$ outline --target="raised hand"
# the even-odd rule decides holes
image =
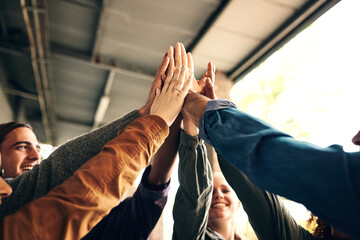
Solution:
[[[196,80],[195,76],[194,75],[194,64],[193,59],[191,53],[187,53],[187,57],[188,67],[190,69],[189,73],[190,71],[192,73],[191,78],[191,85],[190,90],[197,93],[201,93],[205,84],[205,77],[204,77],[200,80]]]
[[[215,72],[215,65],[213,62],[209,62],[207,68],[207,72],[205,72],[203,76],[204,77],[197,81],[194,75],[194,64],[193,59],[191,53],[187,53],[188,67],[191,71],[192,75],[192,80],[190,90],[194,92],[199,93],[208,97],[212,99],[216,99],[215,90],[214,92]]]
[[[194,80],[195,78],[192,79],[191,91],[194,92],[199,93],[211,99],[216,99],[216,96],[214,87],[215,81],[215,67],[214,63],[210,62],[209,61],[207,71],[204,75],[204,76],[200,81]],[[181,114],[182,112],[183,120],[183,128],[184,130],[187,134],[195,136],[199,134],[199,132],[198,128],[195,124],[191,119],[191,117],[186,109],[182,109]],[[190,55],[191,60],[190,60],[192,63],[192,59],[191,54],[188,53],[188,57]],[[190,96],[186,97],[190,99]]]
[[[171,46],[168,51],[169,52],[166,52],[158,69],[154,80],[152,84],[148,98],[146,104],[141,108],[139,110],[140,115],[144,116],[150,114],[150,108],[155,98],[155,93],[156,89],[161,89],[163,83],[162,80],[165,80],[166,76],[166,71],[168,67],[170,60],[171,59],[167,56],[171,56],[173,55],[172,51],[173,51]]]
[[[203,88],[201,94],[211,99],[217,99],[215,92],[214,86],[215,82],[215,65],[213,62],[209,62],[207,71],[204,75],[204,79],[205,79]]]
[[[174,56],[170,56],[166,79],[163,87],[161,91],[160,91],[159,87],[156,91],[156,96],[154,101],[150,109],[150,114],[160,115],[167,123],[169,127],[173,122],[181,110],[185,98],[189,90],[191,82],[191,77],[186,76],[193,76],[189,72],[186,54],[185,49],[183,45],[178,42],[175,47],[175,52]]]

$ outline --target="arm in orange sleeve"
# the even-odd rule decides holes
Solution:
[[[2,239],[10,239],[14,240],[21,239],[79,239],[84,236],[105,216],[109,213],[112,208],[118,205],[123,195],[135,181],[141,169],[145,167],[169,134],[169,129],[165,121],[158,116],[150,115],[135,120],[114,139],[106,144],[100,153],[88,161],[67,180],[62,184],[43,197],[31,202],[14,214],[5,217],[0,226],[0,232]]]

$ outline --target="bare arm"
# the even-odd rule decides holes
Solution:
[[[154,157],[152,163],[152,167],[148,177],[148,182],[152,185],[160,185],[169,182],[178,151],[178,147],[180,136],[180,131],[181,119],[180,114],[170,128],[170,131],[169,135]]]

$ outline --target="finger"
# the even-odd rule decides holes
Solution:
[[[178,96],[182,98],[183,99],[185,99],[186,95],[187,95],[191,85],[192,78],[190,77],[188,77],[181,91]]]
[[[180,90],[180,92],[183,87],[184,82],[186,78],[187,68],[185,67],[183,67],[181,71],[178,79],[176,85],[175,83],[174,89],[178,91],[179,90]]]
[[[191,53],[187,53],[187,66],[189,70],[189,71],[194,72],[194,65],[193,58]]]
[[[168,56],[170,59],[170,63],[174,68],[175,63],[174,62],[174,50],[173,46],[170,46],[168,50]]]
[[[204,77],[198,81],[198,85],[201,90],[202,88],[201,94],[204,94],[204,90],[205,82],[207,77]]]
[[[159,94],[160,96],[161,90],[158,88],[156,88],[155,95],[155,99],[158,98]]]
[[[173,68],[174,68],[174,50],[172,46],[171,45],[168,49],[167,55],[169,58],[170,59],[169,62],[168,68],[167,72],[168,72],[170,67]]]
[[[177,43],[175,47],[175,68],[180,68],[181,66],[181,47],[180,43]]]
[[[210,67],[210,75],[207,77],[210,77],[212,84],[216,83],[215,82],[215,73],[216,69],[215,68],[215,64],[212,62],[209,63]]]
[[[170,58],[166,56],[163,60],[158,70],[162,83],[163,84],[166,78],[166,72],[168,68],[170,60]],[[166,54],[167,56],[167,53]]]
[[[180,42],[181,54],[181,68],[182,66],[187,67],[187,56],[185,48],[183,44],[181,43]]]
[[[213,68],[212,62],[209,62],[207,68],[207,72],[206,73],[207,77],[209,77],[212,81],[213,77],[213,71],[212,66]]]
[[[173,78],[172,79],[170,83],[169,84],[169,88],[168,86],[169,91],[172,90],[170,91],[174,90],[175,87],[179,79],[180,75],[182,71],[182,69],[176,68],[174,72]],[[182,90],[180,89],[182,88],[178,89],[178,90]]]
[[[203,89],[204,89],[204,95],[209,98],[211,99],[215,99],[217,98],[215,92],[214,85],[210,78],[206,78],[205,85]]]
[[[188,73],[187,77],[192,76],[190,75],[194,75],[194,63],[193,60],[192,55],[191,53],[187,53],[187,63]],[[196,78],[194,76],[192,77]]]
[[[174,65],[171,64],[170,63],[168,68],[165,83],[164,81],[163,91],[168,91],[170,84],[171,83],[174,76]]]
[[[155,89],[155,94],[153,102],[157,100],[161,93],[161,90],[158,88]]]
[[[160,66],[157,71],[156,75],[159,75],[163,70],[163,66],[165,62],[168,55],[168,51],[167,53],[166,51],[162,59]]]

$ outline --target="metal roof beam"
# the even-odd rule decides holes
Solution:
[[[6,93],[11,95],[20,96],[20,97],[36,101],[38,101],[38,96],[35,94],[29,93],[22,91],[21,91],[14,89],[4,87],[3,90]]]
[[[102,33],[102,28],[104,24],[105,15],[107,4],[108,6],[107,0],[103,0],[102,5],[100,8],[100,11],[96,29],[94,39],[92,48],[91,53],[91,57],[94,61],[97,57],[96,55],[99,47],[101,35]]]
[[[98,61],[100,60],[95,61],[90,59],[86,54],[76,53],[71,52],[70,50],[62,47],[57,46],[56,48],[52,47],[52,55],[55,57],[61,58],[67,60],[74,61],[79,63],[84,64],[101,69],[112,71],[123,74],[140,78],[151,82],[154,80],[155,74],[139,69],[123,67],[122,66],[114,65],[109,64],[104,61]]]
[[[29,48],[25,48],[21,46],[16,45],[12,43],[10,44],[7,42],[1,41],[0,39],[0,52],[7,54],[13,55],[16,56],[25,57],[29,57]]]
[[[52,45],[52,57],[56,57],[67,60],[76,62],[98,68],[110,71],[115,71],[115,72],[144,79],[152,82],[154,79],[154,74],[148,71],[143,70],[134,68],[130,68],[114,65],[109,64],[102,61],[94,61],[87,55],[83,53],[76,52],[75,50],[70,49],[57,45]],[[20,56],[28,56],[29,52],[29,48],[25,48],[14,44],[10,44],[0,41],[0,52],[13,55]]]
[[[48,19],[47,0],[35,0],[31,1],[21,0],[21,6],[30,44],[30,50],[31,58],[37,90],[37,94],[42,116],[42,121],[46,137],[48,143],[55,144],[56,140],[56,116],[54,108],[55,106],[52,91],[51,65],[50,60],[51,56],[50,53],[50,44],[48,27],[49,23]]]
[[[89,2],[83,2],[75,0],[62,0],[60,1],[66,2],[77,5],[83,7],[90,9],[96,10],[100,10],[100,7],[96,5]]]
[[[96,113],[94,119],[93,129],[96,129],[100,124],[102,122],[109,105],[110,101],[110,92],[113,84],[114,78],[115,80],[116,72],[113,70],[111,70],[108,75],[105,86],[103,94],[101,97],[97,107]]]
[[[218,7],[217,8],[209,17],[203,27],[202,27],[197,35],[189,45],[188,47],[187,45],[187,50],[188,52],[192,52],[198,44],[208,31],[214,24],[217,19],[226,7],[230,1],[231,0],[222,0]]]

